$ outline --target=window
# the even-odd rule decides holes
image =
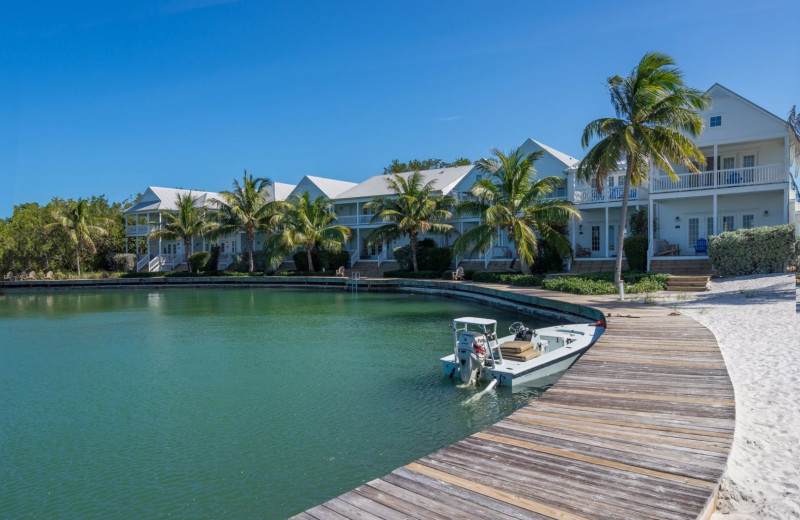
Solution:
[[[475,179],[477,183],[479,181],[482,180],[482,174],[476,174],[476,175]]]
[[[735,230],[735,218],[732,214],[727,216],[723,216],[722,221],[722,230],[723,232],[727,231],[731,231]]]
[[[707,234],[706,236],[707,238],[713,235],[714,235],[714,218],[712,217],[707,217]]]
[[[755,166],[755,155],[750,154],[752,155],[744,155],[743,157],[742,166],[746,168],[750,168]]]
[[[747,182],[753,182],[755,172],[754,168],[755,164],[755,154],[748,154],[742,156],[742,165],[744,169],[743,173],[744,181]]]
[[[615,178],[612,176],[611,175],[608,179],[608,186],[610,187],[614,187]]]
[[[592,226],[591,231],[591,247],[592,251],[600,251],[600,226]]]
[[[752,214],[745,214],[747,215],[743,215],[742,227],[745,228],[750,228],[754,227],[754,215]]]
[[[713,116],[711,117],[710,118],[710,127],[717,127],[721,126],[722,122],[722,116]]]
[[[722,162],[722,169],[731,169],[735,168],[735,157],[723,157]]]

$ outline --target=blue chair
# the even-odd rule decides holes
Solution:
[[[694,247],[696,255],[697,254],[707,254],[708,247],[706,238],[698,238],[696,245]]]

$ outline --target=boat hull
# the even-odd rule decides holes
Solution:
[[[514,387],[539,385],[544,386],[553,382],[588,350],[602,332],[601,328],[588,325],[579,325],[568,327],[555,327],[538,331],[543,336],[556,330],[561,331],[568,329],[578,330],[582,333],[580,339],[553,351],[542,355],[534,360],[525,362],[520,362],[505,360],[501,363],[494,366],[483,366],[480,375],[480,380],[488,382],[497,378],[499,386]],[[459,367],[454,354],[441,358],[444,374],[450,377],[459,378]]]

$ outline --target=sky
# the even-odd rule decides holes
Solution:
[[[152,185],[216,191],[229,188],[244,171],[294,185],[306,174],[358,182],[381,172],[393,159],[487,157],[493,147],[508,151],[529,137],[581,158],[580,134],[589,120],[613,115],[605,83],[608,76],[627,75],[646,51],[661,51],[673,56],[689,85],[703,90],[718,82],[784,119],[793,104],[800,104],[800,46],[797,38],[800,4],[797,0],[644,2],[422,1],[312,1],[202,0],[58,2],[2,0],[0,7],[0,219],[10,216],[16,204],[105,194],[112,201],[123,201]]]

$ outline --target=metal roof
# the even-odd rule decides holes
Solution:
[[[423,177],[423,182],[426,183],[433,181],[433,186],[436,191],[446,194],[452,191],[458,182],[464,178],[474,167],[473,165],[462,166],[449,168],[441,168],[429,170],[424,170],[419,172]],[[386,181],[391,176],[387,175],[376,175],[340,194],[336,199],[338,200],[364,198],[393,194]],[[398,174],[405,179],[411,176],[413,172],[406,172]]]
[[[314,184],[330,199],[334,199],[338,198],[340,194],[358,185],[357,183],[313,176],[307,175],[304,177]]]
[[[123,212],[128,213],[148,211],[177,211],[177,200],[179,195],[186,195],[190,194],[195,200],[195,205],[210,208],[215,206],[211,199],[220,198],[219,193],[199,190],[191,190],[172,188],[149,186],[142,196],[138,203]]]

